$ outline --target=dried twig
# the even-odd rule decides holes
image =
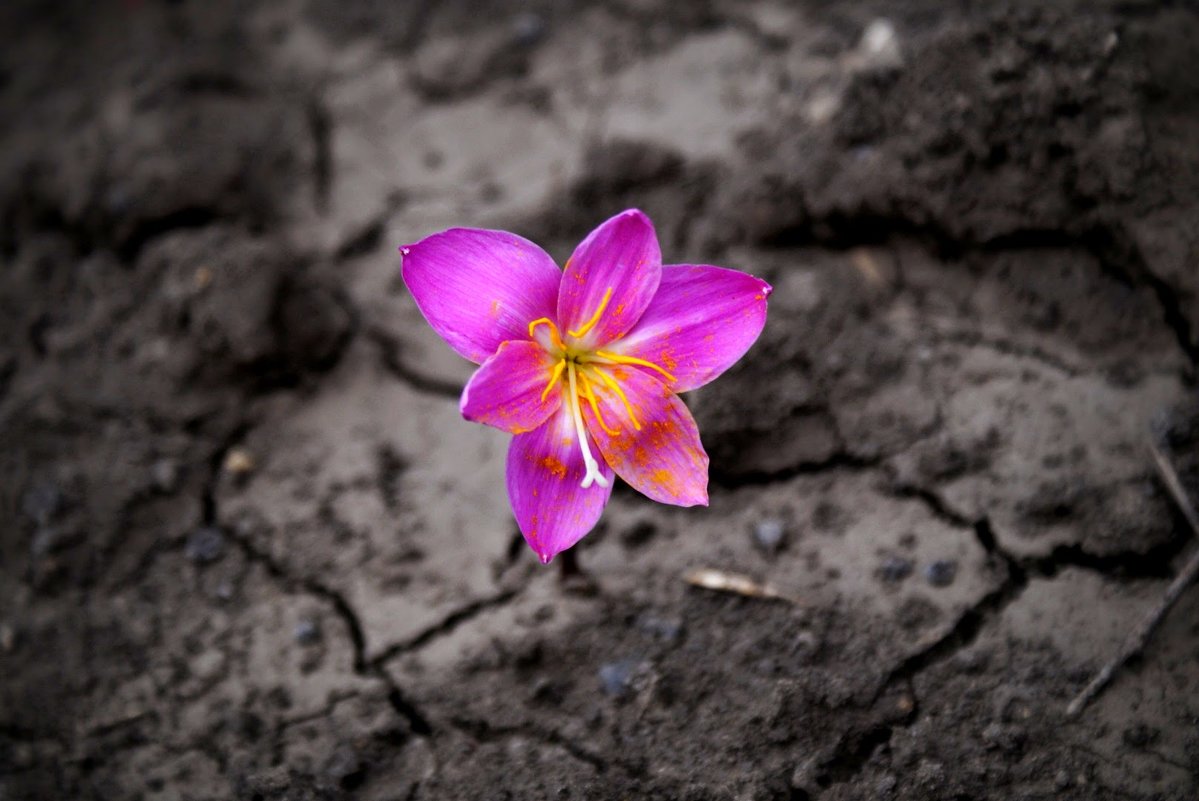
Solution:
[[[771,584],[760,582],[742,574],[727,572],[711,568],[699,568],[687,572],[683,578],[688,584],[706,589],[751,597],[783,600],[798,604],[802,602],[799,599],[783,592]]]
[[[1153,632],[1176,601],[1199,574],[1199,550],[1197,550],[1171,583],[1157,605],[1149,612],[1130,636],[1125,641],[1117,656],[1106,664],[1089,684],[1072,700],[1066,710],[1067,717],[1075,717],[1101,692],[1125,663],[1144,649]],[[1156,446],[1150,443],[1150,450],[1163,481],[1194,533],[1199,534],[1199,516],[1187,496],[1173,467]]]

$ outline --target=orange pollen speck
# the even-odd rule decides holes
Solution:
[[[540,466],[544,468],[560,480],[565,478],[567,474],[567,466],[553,456],[545,456],[539,462]]]

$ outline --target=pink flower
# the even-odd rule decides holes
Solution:
[[[712,266],[664,265],[652,222],[639,210],[627,210],[603,223],[580,244],[562,271],[542,249],[512,232],[454,228],[401,248],[403,278],[425,318],[457,353],[480,365],[462,393],[460,408],[464,417],[514,434],[507,457],[507,489],[523,537],[545,564],[591,531],[611,495],[614,474],[653,500],[680,506],[707,505],[708,461],[694,419],[675,393],[699,388],[726,370],[746,352],[764,327],[770,285],[744,273]]]

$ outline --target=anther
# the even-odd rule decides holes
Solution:
[[[678,380],[671,374],[653,362],[634,357],[602,351],[595,351],[595,356],[599,357],[608,363],[613,364],[625,364],[646,367],[656,371],[672,383]],[[594,358],[588,361],[595,361]]]
[[[612,389],[618,396],[624,405],[635,430],[641,431],[641,425],[637,419],[631,403],[617,381],[598,368],[594,368],[596,373],[606,385]]]
[[[556,324],[549,317],[543,317],[531,322],[528,327],[528,333],[530,338],[534,338],[537,327],[541,325],[548,325],[552,343],[561,351],[565,351],[566,348],[561,338]]]
[[[610,286],[606,291],[598,308],[590,319],[577,331],[573,330],[567,332],[569,336],[576,338],[582,337],[596,325],[609,302],[614,290]]]
[[[584,393],[587,399],[595,417],[599,424],[608,435],[615,436],[619,434],[619,430],[610,428],[604,419],[601,413],[594,393],[590,382],[585,371],[580,368],[578,374],[582,382]]]
[[[549,393],[554,387],[560,378],[562,373],[566,366],[566,360],[562,359],[556,363],[553,369],[549,380],[541,395],[541,401],[545,402]]]

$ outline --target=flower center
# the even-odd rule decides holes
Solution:
[[[620,429],[611,427],[601,412],[595,389],[597,385],[608,388],[620,401],[634,430],[640,431],[642,427],[635,408],[619,382],[625,374],[622,366],[638,366],[654,370],[672,384],[676,378],[658,365],[646,360],[602,350],[593,350],[565,344],[555,323],[548,318],[541,318],[529,324],[529,336],[557,358],[541,396],[543,402],[556,387],[562,387],[565,392],[564,400],[572,417],[586,471],[581,486],[588,489],[593,483],[605,488],[609,485],[589,447],[587,431],[582,417],[582,404],[586,402],[600,427],[611,436],[619,435]],[[567,332],[573,341],[583,336],[598,324],[611,298],[613,289],[608,288],[596,311],[583,326]],[[538,331],[544,325],[546,331]]]

